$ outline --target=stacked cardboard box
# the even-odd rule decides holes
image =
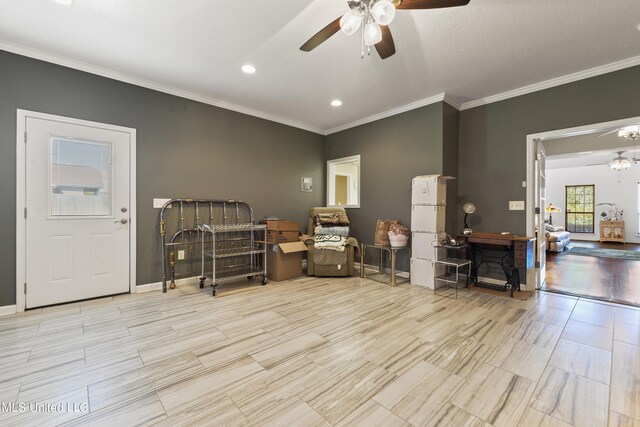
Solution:
[[[268,245],[267,260],[267,274],[269,279],[275,281],[281,281],[299,277],[302,275],[302,253],[307,250],[305,244],[299,241],[299,234],[300,226],[297,222],[278,220],[267,220],[262,222],[267,225],[267,241]]]

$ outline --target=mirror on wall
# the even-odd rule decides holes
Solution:
[[[360,155],[353,156],[327,161],[327,206],[338,206],[346,208],[360,208]]]

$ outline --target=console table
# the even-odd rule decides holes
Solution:
[[[618,242],[625,243],[625,226],[624,221],[618,220],[612,220],[608,221],[604,220],[600,220],[600,242]]]
[[[527,270],[534,267],[534,243],[537,238],[510,234],[475,232],[468,235],[461,235],[456,238],[460,241],[465,241],[470,245],[472,262],[471,273],[471,279],[476,286],[505,290],[509,290],[512,297],[514,290],[520,290],[520,281],[519,268]],[[495,285],[478,282],[478,268],[484,264],[498,264],[502,269],[506,279],[505,285]],[[503,256],[494,256],[486,254],[482,249],[504,252]]]
[[[392,287],[395,287],[397,283],[401,283],[410,280],[406,279],[398,281],[396,274],[396,258],[398,250],[406,250],[410,252],[409,246],[399,247],[395,247],[390,245],[370,244],[361,244],[360,278],[364,278],[367,277],[375,280],[380,277],[384,278],[386,276],[386,272],[384,252],[388,252],[390,260],[390,272],[388,282]],[[365,266],[364,262],[367,249],[377,249],[379,252],[379,268],[376,274],[367,276],[365,272]]]

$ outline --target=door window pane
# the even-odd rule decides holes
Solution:
[[[49,190],[49,216],[111,216],[113,203],[112,162],[113,147],[111,143],[67,139],[53,136],[50,140]]]

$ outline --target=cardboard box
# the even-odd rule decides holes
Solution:
[[[302,253],[308,250],[306,246],[303,242],[298,241],[293,242],[274,244],[269,244],[267,254],[267,275],[270,280],[277,281],[281,281],[296,278],[302,276]]]
[[[300,227],[299,223],[297,222],[282,220],[268,220],[260,222],[267,225],[267,230],[291,231],[299,231]]]
[[[285,243],[296,242],[299,240],[299,231],[289,231],[271,230],[267,230],[267,242],[273,244]]]
[[[268,220],[261,222],[267,225],[267,242],[274,244],[293,242],[297,242],[299,239],[299,232],[300,226],[298,222],[279,220]]]

